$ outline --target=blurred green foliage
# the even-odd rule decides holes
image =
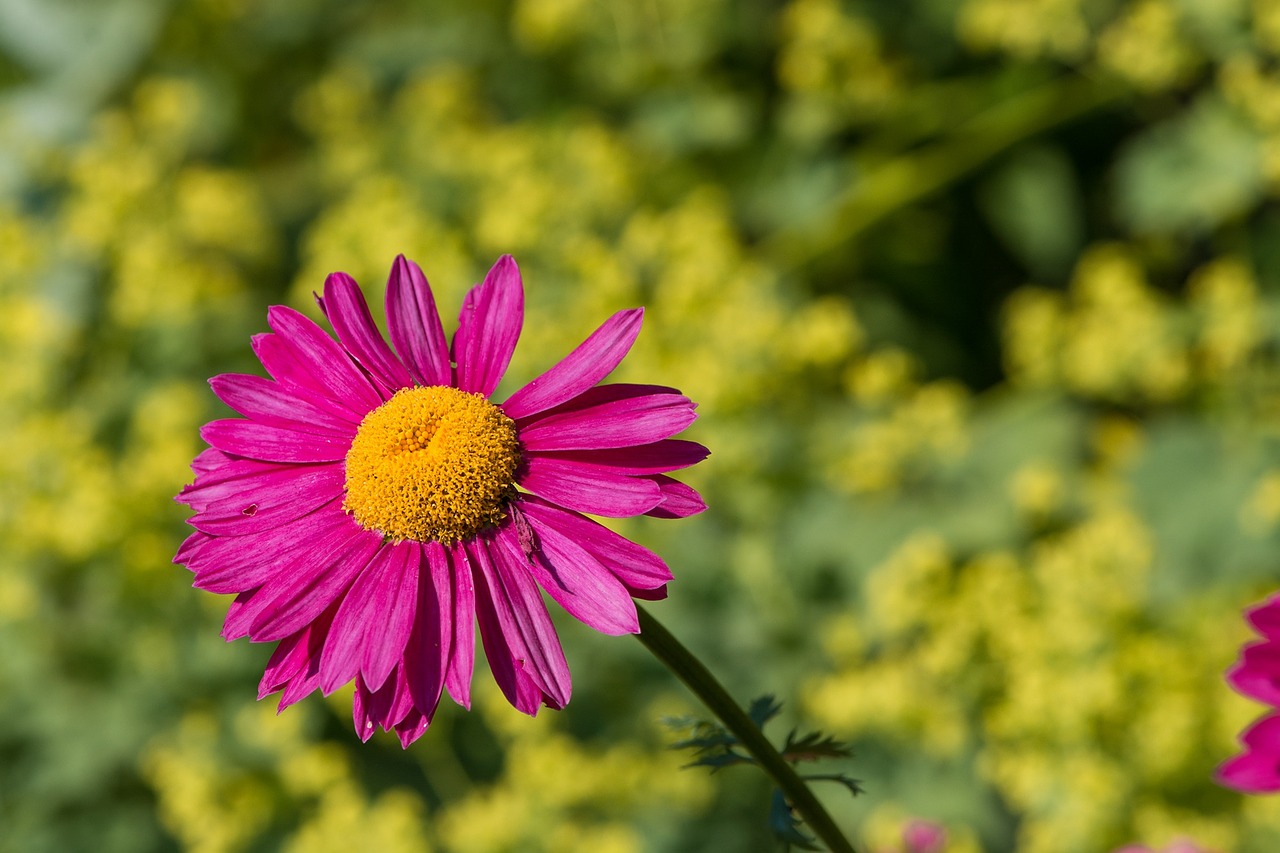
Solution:
[[[218,414],[206,376],[255,369],[247,343],[274,301],[308,308],[328,271],[348,270],[376,295],[396,252],[421,262],[447,311],[500,252],[516,254],[528,285],[528,323],[507,389],[543,370],[615,309],[648,305],[647,328],[618,378],[676,384],[702,404],[693,434],[714,452],[691,476],[713,508],[697,520],[622,525],[668,558],[679,577],[658,613],[743,698],[771,691],[786,701],[783,719],[853,742],[866,796],[821,792],[862,849],[889,853],[907,817],[939,820],[957,852],[1082,853],[1188,837],[1219,851],[1266,853],[1280,846],[1280,804],[1216,789],[1209,774],[1257,708],[1229,693],[1219,676],[1247,634],[1238,610],[1274,587],[1280,534],[1280,3],[1275,0],[706,0],[484,0],[474,3],[326,0],[0,0],[0,756],[0,852],[317,850],[568,851],[770,850],[766,784],[747,769],[681,771],[658,720],[700,710],[637,644],[560,621],[578,690],[566,712],[524,719],[485,686],[472,713],[444,708],[430,733],[406,753],[388,738],[361,745],[350,731],[348,696],[310,699],[279,718],[253,695],[268,649],[217,638],[224,600],[194,591],[170,559],[184,528],[171,496],[186,481],[200,423]]]

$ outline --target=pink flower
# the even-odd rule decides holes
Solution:
[[[1239,693],[1272,706],[1272,711],[1251,725],[1240,737],[1245,752],[1221,764],[1216,773],[1217,782],[1249,794],[1280,791],[1280,595],[1276,595],[1246,612],[1247,619],[1262,636],[1262,640],[1244,645],[1238,662],[1227,672],[1227,680]]]
[[[903,843],[905,853],[942,853],[946,848],[947,836],[944,828],[938,824],[923,819],[913,819],[905,825],[903,832]]]
[[[210,380],[217,397],[244,417],[212,421],[200,433],[210,446],[194,460],[195,481],[177,499],[193,507],[192,532],[174,558],[195,573],[194,587],[237,595],[224,622],[224,638],[278,643],[260,685],[259,698],[281,690],[281,710],[319,688],[326,695],[355,680],[355,731],[366,741],[377,727],[395,731],[405,747],[425,731],[444,691],[469,708],[476,621],[494,678],[511,704],[531,715],[543,705],[561,709],[570,699],[570,672],[538,587],[579,620],[608,635],[639,631],[634,598],[661,599],[672,574],[661,558],[583,515],[685,517],[706,509],[697,491],[666,475],[706,458],[704,446],[670,438],[695,421],[695,404],[675,390],[655,385],[596,385],[622,361],[640,331],[643,309],[621,310],[557,364],[499,404],[489,400],[510,362],[523,323],[523,287],[515,261],[504,255],[466,296],[452,344],[447,342],[428,282],[417,265],[400,256],[392,267],[385,300],[392,349],[376,328],[359,286],[343,272],[328,276],[320,304],[338,339],[295,310],[276,305],[267,312],[272,333],[254,336],[253,349],[272,378],[227,373]]]

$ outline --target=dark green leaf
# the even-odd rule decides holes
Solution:
[[[770,693],[754,699],[748,710],[748,715],[759,729],[763,729],[767,722],[779,713],[782,706]]]
[[[792,762],[818,760],[824,758],[849,758],[852,753],[851,747],[829,735],[824,735],[820,732],[811,732],[797,739],[795,729],[789,734],[782,752],[784,758]]]
[[[806,775],[801,778],[807,781],[828,781],[837,783],[846,787],[854,797],[866,792],[861,786],[860,781],[848,776],[844,774],[816,774],[814,775]]]
[[[701,757],[686,765],[685,768],[700,766],[710,767],[713,773],[729,766],[755,763],[752,758],[730,751],[718,754]]]
[[[795,816],[793,811],[780,790],[775,790],[772,796],[769,820],[770,827],[774,835],[786,845],[804,850],[820,850],[812,838],[804,834],[800,829],[801,823]]]

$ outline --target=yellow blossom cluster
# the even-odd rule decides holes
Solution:
[[[1085,52],[1090,34],[1082,4],[1078,0],[968,0],[961,7],[958,22],[961,38],[978,49],[1001,49],[1021,58],[1049,56],[1070,61],[1078,60]]]
[[[505,749],[507,768],[503,778],[490,786],[472,781],[464,795],[452,795],[445,808],[429,818],[424,798],[410,786],[391,786],[372,794],[366,787],[355,759],[338,745],[315,740],[316,715],[302,708],[278,716],[270,703],[243,707],[227,722],[206,710],[189,712],[174,730],[154,739],[141,759],[142,770],[158,794],[161,819],[186,849],[202,853],[229,853],[269,841],[283,851],[348,850],[354,837],[388,851],[450,850],[465,853],[520,850],[633,852],[644,848],[633,822],[638,811],[695,809],[706,802],[711,789],[706,777],[679,773],[680,758],[673,753],[624,745],[599,750],[587,748],[566,735],[519,725],[493,689],[482,705]],[[465,774],[447,750],[436,747],[418,770],[436,785],[454,773]],[[349,704],[349,691],[341,691],[330,704],[336,709]]]
[[[1015,850],[1042,853],[1102,848],[1140,837],[1157,843],[1193,836],[1211,849],[1242,849],[1244,839],[1274,824],[1270,813],[1206,813],[1183,808],[1175,794],[1188,778],[1206,777],[1254,710],[1220,686],[1220,675],[1245,633],[1234,608],[1198,600],[1157,605],[1171,553],[1157,549],[1157,533],[1136,511],[1134,487],[1147,450],[1143,427],[1131,417],[1105,409],[1087,418],[1086,466],[1053,455],[1027,456],[1008,473],[1009,497],[1022,514],[1023,538],[958,554],[944,533],[925,527],[897,546],[872,569],[861,614],[834,617],[823,635],[832,673],[810,681],[805,702],[816,718],[845,735],[910,743],[942,765],[971,762],[1021,817]],[[1259,352],[1265,339],[1254,276],[1237,257],[1214,259],[1192,272],[1182,298],[1172,299],[1150,285],[1132,249],[1105,244],[1082,257],[1068,291],[1021,290],[1006,304],[1006,355],[1011,380],[1031,393],[1063,392],[1104,404],[1143,407],[1201,395],[1221,401],[1223,392],[1261,406],[1247,390],[1271,375]],[[1275,474],[1247,474],[1253,492],[1238,491],[1239,523],[1254,536],[1266,536],[1277,522]],[[852,370],[852,387],[867,404],[893,398],[907,373],[891,355],[880,379],[863,365]],[[890,803],[876,820],[901,819],[903,805]],[[962,456],[982,456],[981,437]]]
[[[504,745],[508,764],[503,777],[492,786],[477,788],[442,812],[438,829],[446,849],[460,853],[497,853],[509,850],[638,853],[646,847],[636,824],[636,814],[654,810],[696,810],[706,804],[712,788],[706,776],[676,772],[683,761],[679,755],[626,743],[598,750],[557,732],[533,732],[498,698],[496,689],[489,689],[485,711]],[[647,719],[656,723],[661,702],[648,707]]]
[[[1198,22],[1181,4],[1167,0],[1142,0],[1114,5],[1107,19],[1077,0],[965,0],[957,19],[960,36],[978,50],[998,51],[1022,58],[1051,57],[1084,69],[1113,74],[1140,91],[1163,91],[1186,84],[1205,56],[1185,33]]]
[[[851,409],[851,420],[839,422],[822,451],[827,460],[829,481],[838,489],[854,494],[892,491],[927,473],[944,468],[964,455],[970,439],[965,420],[971,397],[961,384],[948,380],[921,382],[909,354],[891,346],[850,359],[844,371],[844,386]]]
[[[160,813],[168,829],[190,850],[199,853],[232,853],[266,837],[275,837],[278,849],[289,851],[349,851],[353,838],[387,851],[430,851],[426,815],[420,798],[408,789],[392,788],[372,796],[364,790],[349,759],[338,746],[311,741],[304,727],[305,713],[277,716],[269,703],[240,710],[228,730],[211,713],[191,711],[174,731],[156,739],[142,759],[143,770],[158,792]],[[294,827],[279,826],[279,816],[286,809],[301,817]],[[226,760],[227,749],[243,752],[245,764],[232,764]]]
[[[1188,826],[1162,797],[1227,751],[1247,704],[1217,687],[1217,663],[1229,658],[1242,632],[1230,610],[1212,616],[1202,608],[1184,607],[1164,624],[1150,624],[1143,609],[1153,557],[1149,535],[1131,513],[1101,512],[1062,532],[1045,536],[1023,551],[982,553],[959,561],[935,535],[913,538],[875,570],[869,582],[865,624],[856,630],[846,619],[831,623],[826,636],[836,671],[811,683],[805,701],[816,718],[837,731],[912,743],[946,761],[971,761],[1023,818],[1016,850],[1055,853],[1122,843],[1126,837],[1164,838]],[[1234,816],[1196,817],[1197,838],[1232,850],[1242,830]]]
[[[1094,247],[1079,260],[1067,293],[1029,287],[1013,295],[1006,307],[1005,356],[1010,378],[1029,387],[1063,386],[1087,398],[1117,402],[1124,400],[1167,402],[1181,398],[1207,383],[1216,384],[1239,375],[1262,341],[1258,320],[1258,294],[1252,273],[1239,258],[1219,258],[1196,269],[1187,285],[1188,297],[1185,303],[1172,303],[1150,284],[1137,255],[1128,247],[1109,243]]]
[[[787,125],[796,136],[804,137],[833,130],[844,124],[888,109],[902,90],[901,72],[887,56],[880,43],[880,36],[874,24],[855,14],[836,0],[798,0],[787,5],[782,17],[783,44],[779,54],[777,71],[780,82],[790,91]]]

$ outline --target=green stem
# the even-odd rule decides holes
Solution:
[[[641,631],[637,638],[704,703],[757,761],[759,765],[777,784],[791,805],[832,853],[854,853],[854,849],[816,797],[791,766],[764,736],[762,732],[706,667],[651,615],[643,607],[637,607]]]

